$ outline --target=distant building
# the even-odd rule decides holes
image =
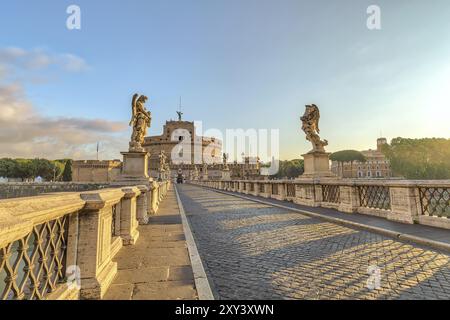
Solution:
[[[220,178],[222,175],[223,164],[222,151],[222,141],[213,137],[198,136],[196,135],[194,122],[180,120],[176,121],[170,120],[163,127],[163,135],[146,137],[142,146],[150,153],[149,166],[149,177],[157,178],[159,173],[158,171],[160,163],[159,155],[161,151],[164,151],[167,157],[171,171],[171,177],[176,177],[180,168],[186,178],[192,176],[196,166],[200,176],[203,176],[203,160],[199,158],[199,163],[195,164],[194,145],[201,146],[202,155],[206,150],[206,154],[210,156],[211,164],[208,164],[208,178]],[[260,173],[260,165],[258,159],[251,159],[247,157],[243,163],[229,163],[228,166],[231,171],[231,178],[256,178]],[[191,139],[190,143],[191,147],[190,154],[185,157],[189,160],[185,163],[174,163],[172,156],[172,151],[182,140],[188,131]]]
[[[388,178],[392,177],[392,173],[389,161],[381,151],[383,145],[387,144],[387,138],[379,138],[377,141],[377,149],[372,151],[372,149],[361,151],[361,153],[365,156],[367,161],[365,162],[354,161],[353,163],[347,163],[341,164],[335,161],[332,161],[331,169],[333,173],[340,177],[347,178]]]
[[[121,160],[81,160],[77,161],[72,161],[72,181],[77,182],[97,182],[95,183],[109,182],[113,181],[121,172],[122,164]]]
[[[177,121],[169,120],[163,127],[163,133],[158,136],[145,137],[143,147],[150,153],[149,166],[149,175],[154,178],[158,178],[158,171],[160,162],[159,157],[161,151],[164,151],[171,169],[173,178],[175,177],[180,167],[185,175],[190,170],[194,168],[195,159],[194,158],[195,145],[201,146],[202,155],[206,148],[208,148],[212,163],[219,163],[222,159],[222,142],[218,139],[211,137],[205,137],[196,135],[194,122],[186,121]],[[190,142],[190,153],[182,156],[188,159],[185,163],[173,164],[172,151],[176,145],[183,141],[187,133],[189,133],[191,141]]]
[[[180,120],[176,121],[171,120],[165,122],[162,135],[145,137],[143,145],[144,149],[149,153],[148,172],[149,176],[155,179],[160,178],[160,155],[162,150],[165,153],[170,170],[172,179],[176,177],[180,168],[184,177],[187,178],[192,177],[196,171],[199,177],[203,177],[203,159],[201,158],[196,161],[194,153],[198,147],[201,151],[200,157],[205,153],[210,156],[211,163],[207,166],[208,178],[222,178],[223,160],[222,155],[222,140],[212,137],[198,136],[196,135],[194,122]],[[76,182],[110,182],[120,175],[122,167],[122,162],[118,160],[106,160],[102,161],[90,160],[81,160],[72,162],[72,180]],[[228,163],[228,167],[231,172],[231,178],[238,178],[242,179],[249,178],[258,179],[260,176],[260,163],[258,158],[253,158],[245,157],[243,163]],[[188,132],[190,136],[190,151],[183,150],[188,153],[186,163],[174,163],[172,156],[172,151],[185,137]]]
[[[230,171],[230,177],[233,179],[261,179],[263,178],[260,173],[260,163],[259,158],[255,158],[245,157],[243,163],[234,162],[228,163],[228,167]],[[224,164],[222,163],[212,165],[208,166],[208,177],[212,179],[221,179],[222,175],[222,171],[224,168]],[[202,166],[198,169],[202,172]]]

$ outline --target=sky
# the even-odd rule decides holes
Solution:
[[[33,1],[17,0],[0,2],[0,157],[30,157],[92,159],[96,158],[96,144],[100,140],[100,159],[120,159],[120,151],[126,151],[130,133],[129,122],[131,96],[136,92],[149,96],[147,106],[153,117],[149,135],[159,135],[166,120],[175,119],[181,95],[185,121],[203,121],[203,129],[280,129],[280,159],[293,159],[312,149],[301,130],[300,118],[307,103],[319,105],[321,137],[330,141],[326,151],[375,148],[377,137],[439,137],[450,138],[450,1],[399,0],[393,1],[370,0],[307,0],[233,0],[89,1],[73,0]],[[81,8],[81,30],[70,30],[66,27],[67,7],[74,4]],[[368,5],[380,6],[381,30],[368,30],[366,22]]]

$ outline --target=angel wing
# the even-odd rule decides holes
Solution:
[[[139,94],[138,95],[137,93],[133,95],[132,102],[132,117],[129,124],[131,126],[134,122],[135,117],[136,113],[136,104]]]
[[[320,133],[319,125],[320,113],[320,112],[317,106],[315,105],[313,105],[314,110],[313,111],[313,117],[315,126],[317,130],[317,133]]]

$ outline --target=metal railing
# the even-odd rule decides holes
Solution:
[[[263,183],[259,183],[259,193],[265,193],[265,184]]]
[[[339,203],[340,198],[340,194],[339,185],[328,185],[324,184],[323,186],[322,184],[322,198],[324,202],[333,203]]]
[[[34,226],[32,231],[22,238],[10,243],[5,247],[0,249],[0,299],[4,300],[21,299],[26,299],[35,300],[42,299],[48,294],[56,290],[58,284],[65,281],[68,228],[68,219],[66,214],[66,216]]]
[[[280,186],[277,184],[271,184],[271,194],[274,195],[278,195],[279,189],[278,187]]]
[[[286,185],[286,189],[287,197],[295,197],[296,195],[296,191],[295,184],[289,183]]]
[[[265,197],[271,197],[281,200],[289,200],[299,204],[311,206],[319,206],[336,209],[345,212],[373,215],[400,222],[424,224],[443,228],[450,229],[450,180],[423,180],[419,181],[395,179],[348,179],[326,178],[302,178],[297,181],[287,180],[234,180],[234,184],[249,184],[251,189],[252,184],[257,183],[259,193]],[[220,189],[214,180],[193,183]],[[237,190],[239,192],[245,191],[245,187]]]
[[[391,208],[390,199],[390,194],[389,187],[376,185],[370,185],[366,186],[357,186],[360,201],[360,205],[363,207],[381,209],[388,210]]]
[[[422,214],[425,215],[441,217],[450,218],[450,188],[428,187],[418,187],[420,203]]]

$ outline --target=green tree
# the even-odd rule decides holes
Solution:
[[[16,164],[15,169],[12,173],[11,177],[14,178],[19,178],[23,181],[32,178],[33,174],[33,170],[32,161],[28,159],[16,159]]]
[[[34,159],[34,167],[35,165],[34,171],[35,177],[39,176],[48,181],[54,180],[53,179],[56,168],[53,162],[49,160],[45,159]]]
[[[392,140],[390,145],[385,145],[382,150],[390,162],[391,168],[395,175],[402,176],[408,179],[450,179],[450,139],[438,138],[433,138],[411,139],[398,137]]]
[[[4,158],[0,160],[0,176],[10,178],[18,178],[22,180],[33,180],[39,176],[48,181],[53,180],[59,180],[62,178],[62,174],[65,168],[66,160],[60,160],[52,161],[45,159],[14,159]]]
[[[55,160],[56,161],[52,161],[53,167],[54,165],[55,175],[55,181],[61,181],[62,179],[62,175],[65,168],[65,161]]]
[[[280,160],[279,163],[279,169],[277,173],[277,174],[271,176],[271,178],[283,179],[284,178],[295,178],[301,175],[304,171],[304,164],[303,160],[299,159],[296,159],[292,160]]]
[[[17,166],[17,162],[15,160],[8,158],[2,158],[4,159],[0,159],[0,177],[12,178],[15,174]]]
[[[344,162],[345,163],[350,163],[351,169],[351,173],[353,170],[353,163],[356,161],[363,162],[367,161],[364,155],[360,152],[355,150],[341,150],[343,151],[338,151],[330,155],[330,160],[338,162],[338,170],[340,170],[341,174],[341,176],[344,176],[343,171]]]
[[[65,162],[65,166],[62,175],[62,180],[65,181],[72,181],[72,159],[71,161],[70,159]]]

